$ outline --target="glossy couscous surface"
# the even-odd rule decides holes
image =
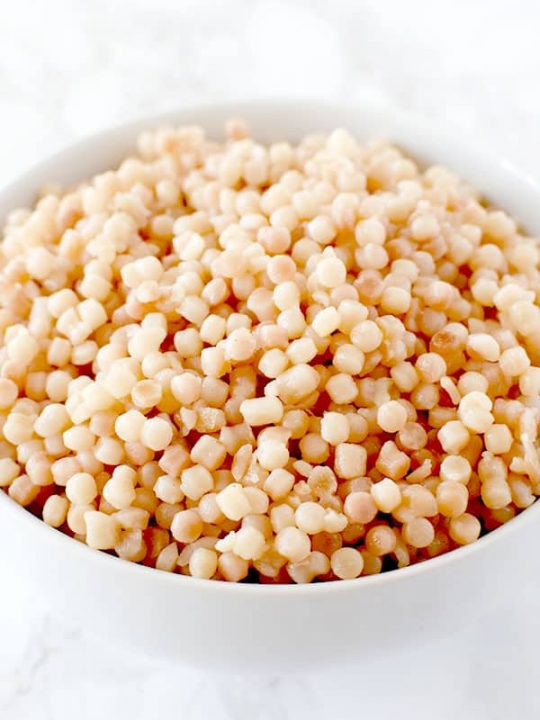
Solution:
[[[16,211],[9,217],[0,251],[0,410],[1,416],[0,483],[10,496],[52,525],[95,548],[166,571],[231,581],[294,582],[353,578],[419,562],[471,542],[533,503],[540,486],[540,468],[536,444],[540,389],[540,308],[538,304],[538,242],[522,233],[510,216],[481,202],[479,195],[442,167],[420,168],[394,146],[380,142],[360,144],[344,131],[307,136],[298,144],[257,144],[241,121],[230,121],[225,143],[209,141],[199,127],[164,129],[141,136],[137,156],[75,188],[48,188],[32,211]]]

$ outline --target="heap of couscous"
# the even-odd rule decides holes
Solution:
[[[52,526],[95,548],[165,571],[203,578],[271,583],[349,579],[419,562],[472,542],[531,504],[540,492],[540,463],[536,444],[540,405],[540,243],[522,233],[510,216],[481,202],[479,195],[443,167],[422,168],[386,141],[360,144],[344,130],[266,145],[251,138],[243,121],[232,120],[224,142],[210,141],[200,127],[164,128],[141,135],[134,157],[74,188],[47,187],[33,210],[15,210],[8,218],[0,251],[0,484],[9,496]]]

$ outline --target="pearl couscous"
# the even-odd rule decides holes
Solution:
[[[350,579],[420,562],[474,541],[533,503],[540,492],[540,460],[537,448],[540,397],[540,247],[505,213],[489,205],[444,167],[420,168],[397,148],[382,141],[361,145],[344,130],[267,145],[252,140],[243,121],[230,121],[222,144],[209,140],[200,127],[164,128],[140,136],[137,152],[117,167],[73,188],[48,187],[32,210],[16,210],[8,217],[0,250],[0,487],[47,524],[94,548],[165,571],[202,578],[273,583]]]

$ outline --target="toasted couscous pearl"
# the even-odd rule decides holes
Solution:
[[[257,398],[244,400],[239,409],[248,425],[257,426],[276,423],[280,421],[283,415],[283,406],[279,399],[274,397],[268,397],[264,398]]]
[[[349,422],[346,416],[335,412],[328,412],[323,415],[321,423],[321,438],[332,445],[338,445],[348,440],[350,429]]]
[[[0,409],[4,410],[12,406],[18,395],[18,388],[15,382],[6,378],[0,378]]]
[[[260,531],[253,527],[242,527],[235,535],[233,546],[233,552],[239,557],[245,560],[255,560],[259,558],[264,551],[266,545],[264,536]]]
[[[129,410],[125,413],[121,414],[116,418],[115,425],[115,431],[119,438],[127,442],[139,440],[145,421],[145,416],[137,410]]]
[[[447,517],[454,518],[461,516],[465,511],[467,507],[469,496],[467,488],[463,483],[453,480],[448,480],[440,483],[436,489],[436,495],[438,511],[443,515]]]
[[[470,440],[470,433],[460,420],[446,422],[444,426],[440,428],[437,434],[438,439],[444,451],[448,453],[457,453],[464,449]]]
[[[480,521],[474,516],[468,513],[463,514],[450,520],[449,529],[449,535],[458,545],[463,545],[471,543],[478,539],[481,529]]]
[[[333,288],[343,284],[346,278],[346,268],[342,261],[336,257],[325,257],[317,264],[317,277],[322,286],[328,288]]]
[[[370,494],[364,491],[351,492],[345,499],[344,510],[346,514],[352,522],[356,522],[366,524],[372,521],[377,514],[377,506]]]
[[[403,538],[407,544],[414,548],[424,548],[431,544],[434,538],[434,529],[432,524],[425,518],[415,518],[405,523],[404,523],[402,532]]]
[[[218,556],[216,552],[207,548],[200,547],[194,550],[189,561],[189,569],[191,576],[205,579],[209,579],[216,573],[218,562]]]
[[[500,424],[494,424],[485,432],[484,436],[485,446],[488,451],[497,454],[504,454],[510,451],[513,441],[513,436],[508,426]]]
[[[357,324],[351,331],[351,342],[363,352],[368,353],[373,351],[379,347],[382,341],[383,337],[382,333],[378,326],[371,320],[364,320]]]
[[[93,501],[97,495],[97,489],[94,477],[88,473],[76,473],[67,481],[66,490],[66,495],[71,502],[78,505],[86,505]]]
[[[399,488],[399,485],[389,478],[385,478],[371,486],[371,496],[378,510],[385,513],[390,513],[398,507],[401,503],[401,492]]]
[[[515,377],[522,375],[530,366],[531,362],[524,348],[520,347],[514,347],[504,350],[501,355],[499,363],[502,371],[506,374]]]
[[[358,577],[362,572],[364,565],[364,561],[362,556],[358,550],[349,547],[336,550],[332,555],[330,560],[332,572],[340,579],[352,579]]]
[[[200,537],[203,529],[203,524],[201,518],[195,510],[187,509],[176,513],[173,518],[170,529],[175,540],[184,543],[192,543]]]
[[[368,531],[365,538],[366,548],[369,552],[376,556],[380,556],[388,554],[392,552],[396,545],[396,537],[392,528],[386,525],[377,525]]]
[[[140,437],[142,444],[154,451],[163,450],[169,445],[172,439],[173,433],[171,426],[166,420],[159,418],[152,418],[145,421],[142,427]]]
[[[277,533],[275,543],[276,548],[279,553],[288,560],[292,562],[298,562],[304,559],[309,553],[311,549],[311,545],[308,535],[300,529],[293,527],[285,527]]]
[[[443,481],[452,481],[466,484],[469,480],[471,475],[472,469],[469,462],[466,458],[455,455],[449,455],[442,461],[440,469],[440,476]]]
[[[389,401],[379,406],[377,414],[377,424],[386,432],[395,433],[403,429],[407,421],[407,411],[398,401]]]
[[[69,502],[67,498],[62,497],[58,495],[51,495],[46,501],[43,507],[43,520],[49,525],[56,528],[60,527],[65,522],[69,506]]]
[[[320,311],[313,320],[312,326],[314,331],[321,337],[326,337],[330,335],[339,328],[340,320],[340,314],[334,307],[329,307]]]
[[[119,539],[120,527],[117,520],[113,517],[98,511],[88,511],[84,513],[84,522],[86,529],[86,542],[91,548],[105,550],[114,548]]]
[[[309,534],[316,534],[323,531],[325,528],[325,521],[326,511],[324,507],[314,502],[307,502],[301,504],[297,509],[295,513],[295,521],[298,528]]]
[[[236,483],[232,483],[219,493],[215,499],[220,509],[227,518],[237,521],[251,512],[251,506],[248,498],[241,485]]]

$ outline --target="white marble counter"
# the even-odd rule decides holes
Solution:
[[[538,90],[540,6],[532,0],[455,0],[447,4],[417,0],[231,0],[18,0],[3,4],[0,16],[0,183],[8,180],[34,161],[79,136],[130,117],[175,107],[187,101],[265,96],[288,96],[387,101],[454,124],[461,131],[478,137],[537,178],[540,152],[537,131],[540,103]],[[138,719],[165,716],[187,720],[354,719],[368,712],[379,718],[492,720],[537,718],[540,712],[538,648],[540,644],[538,613],[539,578],[518,589],[513,607],[486,607],[484,626],[460,633],[436,648],[416,647],[392,664],[333,670],[319,677],[222,677],[184,668],[168,667],[103,644],[86,635],[83,628],[67,626],[37,595],[30,596],[22,580],[3,575],[0,593],[0,716],[1,720]]]

